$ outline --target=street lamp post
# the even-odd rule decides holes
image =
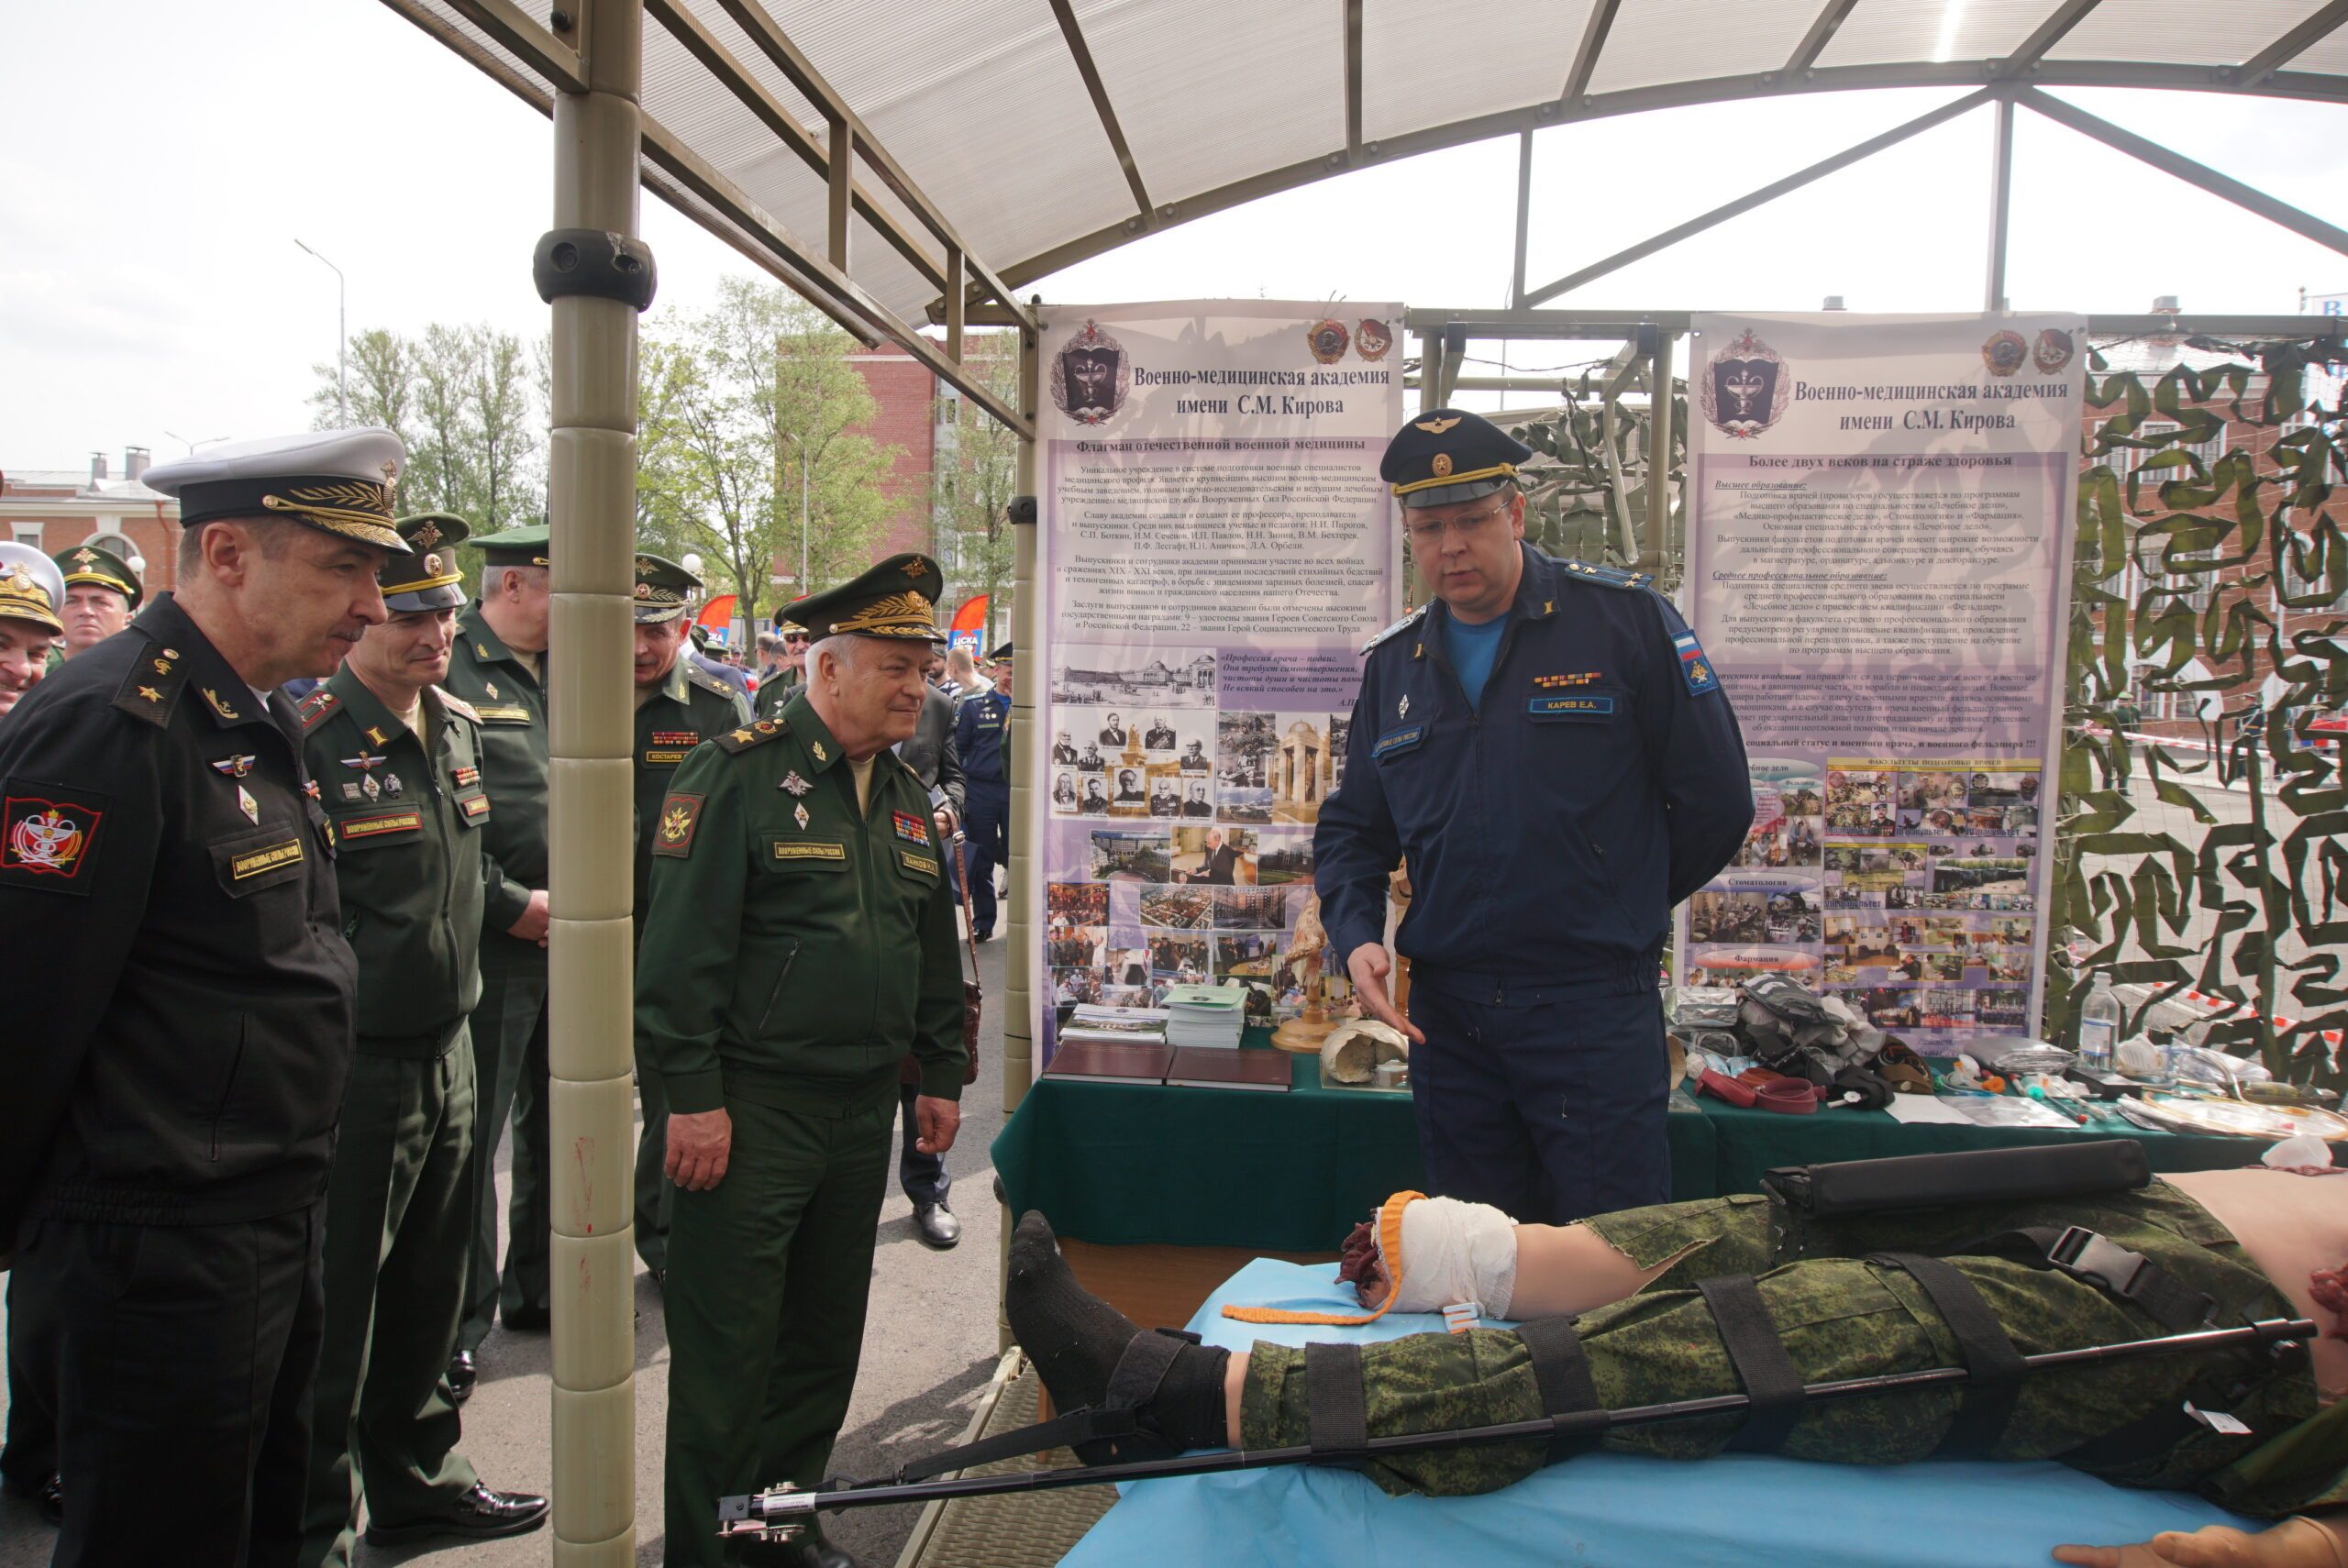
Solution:
[[[802,484],[802,551],[797,587],[802,597],[808,593],[807,580],[809,565],[809,484],[807,447],[804,438],[795,432],[785,432],[798,447]]]
[[[172,439],[181,441],[187,447],[187,456],[192,457],[198,447],[208,444],[213,444],[228,440],[228,436],[204,438],[192,440],[179,434],[166,429],[163,433]]]
[[[297,246],[335,271],[338,277],[338,417],[347,425],[349,421],[347,392],[347,282],[340,268],[295,237]]]

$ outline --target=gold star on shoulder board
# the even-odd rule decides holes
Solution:
[[[141,686],[137,689],[138,696],[149,701],[160,703],[162,700],[161,692],[153,687]]]
[[[754,738],[753,732],[746,727],[734,731],[731,738],[737,743],[748,743]]]

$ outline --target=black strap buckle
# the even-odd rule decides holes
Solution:
[[[2047,1248],[2046,1258],[2058,1270],[2122,1298],[2134,1300],[2138,1283],[2149,1263],[2143,1255],[2117,1245],[2100,1233],[2072,1224]]]

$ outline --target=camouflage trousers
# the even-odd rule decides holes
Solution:
[[[1643,1268],[1677,1261],[1639,1293],[1582,1316],[1577,1323],[1601,1402],[1613,1409],[1741,1391],[1741,1386],[1696,1280],[1754,1274],[1770,1318],[1806,1383],[1964,1364],[1958,1342],[1914,1279],[1895,1266],[1865,1261],[1874,1252],[1938,1253],[2021,1227],[2086,1225],[2217,1300],[2219,1324],[2295,1314],[2226,1230],[2183,1194],[2157,1181],[2145,1192],[1816,1221],[1758,1194],[1651,1207],[1594,1217],[1584,1223]],[[2122,1485],[2186,1489],[2208,1479],[2270,1436],[2316,1413],[2317,1389],[2301,1356],[2290,1373],[2259,1373],[2245,1394],[2241,1362],[2214,1355],[2174,1355],[2059,1369],[2029,1376],[1991,1458],[2055,1459],[2211,1388],[2255,1435],[2232,1438],[2196,1425],[2155,1456],[2119,1466],[2074,1458],[2079,1467]],[[1538,1419],[1543,1412],[1528,1351],[1512,1331],[1422,1334],[1361,1347],[1370,1436],[1461,1429]],[[2006,1257],[1949,1253],[2023,1355],[2154,1337],[2166,1331],[2145,1311],[2061,1273]],[[1951,1426],[1961,1395],[1952,1386],[1849,1398],[1805,1408],[1778,1451],[1790,1458],[1869,1464],[1906,1463],[1931,1455]],[[1520,1442],[1381,1457],[1367,1472],[1389,1493],[1474,1494],[1505,1487],[1549,1462],[1545,1442]],[[1309,1405],[1301,1349],[1257,1343],[1243,1386],[1241,1444],[1250,1450],[1307,1441]],[[1722,1452],[1742,1420],[1734,1415],[1610,1432],[1602,1443],[1610,1451],[1692,1459]]]

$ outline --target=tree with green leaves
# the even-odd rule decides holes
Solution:
[[[881,445],[858,430],[878,408],[851,356],[855,341],[800,299],[779,286],[727,277],[710,310],[664,313],[644,336],[639,409],[638,535],[648,547],[703,555],[711,593],[736,592],[738,613],[754,624],[778,600],[772,581],[778,563],[795,580],[788,600],[862,571],[893,507],[885,489],[902,448]]]
[[[958,601],[974,592],[986,595],[988,609],[982,652],[998,645],[998,626],[1008,627],[1011,609],[1005,596],[1013,578],[1015,538],[1006,513],[1016,489],[1017,434],[943,381],[938,386],[938,447],[936,458],[933,551],[946,569],[949,597]],[[1019,343],[1015,333],[972,334],[964,337],[964,370],[1006,403],[1015,405],[1019,397]]]
[[[482,325],[433,323],[413,337],[381,328],[364,330],[349,341],[349,415],[344,415],[334,364],[314,365],[314,428],[329,428],[345,424],[382,425],[400,436],[409,454],[397,498],[403,512],[446,510],[466,516],[477,536],[543,519],[546,508],[543,458],[546,400],[542,377],[536,371],[521,339]]]

